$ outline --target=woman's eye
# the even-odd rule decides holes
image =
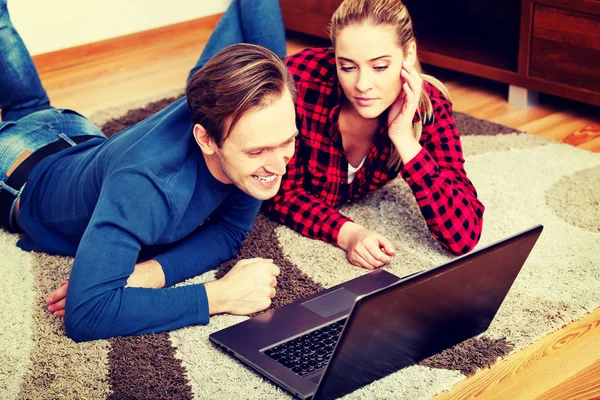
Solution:
[[[379,72],[386,70],[389,67],[387,66],[375,66],[374,69]]]
[[[350,72],[354,70],[356,68],[354,67],[347,67],[341,66],[340,69],[345,72]]]

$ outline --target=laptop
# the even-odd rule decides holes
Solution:
[[[525,231],[455,259],[443,265],[401,278],[380,269],[308,297],[211,334],[210,340],[228,353],[300,399],[332,399],[337,398],[483,332],[488,328],[542,231],[543,227],[538,225]]]

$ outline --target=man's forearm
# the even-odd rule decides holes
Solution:
[[[155,260],[147,260],[149,261],[142,262],[135,265],[134,271],[130,276],[127,281],[126,287],[155,288],[163,288],[165,285],[165,274],[159,262]]]

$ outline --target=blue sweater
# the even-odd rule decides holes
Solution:
[[[194,324],[206,324],[209,320],[207,296],[203,283],[174,288],[169,286],[214,268],[237,253],[247,232],[251,230],[260,202],[231,185],[222,184],[212,176],[194,139],[186,101],[182,98],[160,112],[107,140],[93,139],[45,159],[32,172],[22,195],[18,223],[27,234],[17,243],[22,249],[75,256],[67,294],[65,325],[67,335],[77,341],[164,331]],[[156,259],[165,271],[167,289],[125,288],[126,282],[140,257]]]

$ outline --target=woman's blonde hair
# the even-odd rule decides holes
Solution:
[[[385,25],[395,29],[398,44],[406,55],[410,44],[417,41],[414,36],[412,20],[405,5],[399,0],[344,0],[332,16],[330,27],[330,38],[335,48],[337,34],[344,28],[350,25],[368,23],[375,26],[380,25]],[[414,136],[419,141],[422,131],[423,122],[433,120],[433,106],[427,93],[423,90],[420,98],[418,107],[421,112],[420,122],[414,125]],[[423,80],[428,82],[440,91],[450,102],[450,97],[447,89],[442,82],[431,76],[423,73],[417,56],[415,65]],[[388,168],[399,169],[401,165],[400,157],[397,151],[393,148],[391,156],[388,162]]]

